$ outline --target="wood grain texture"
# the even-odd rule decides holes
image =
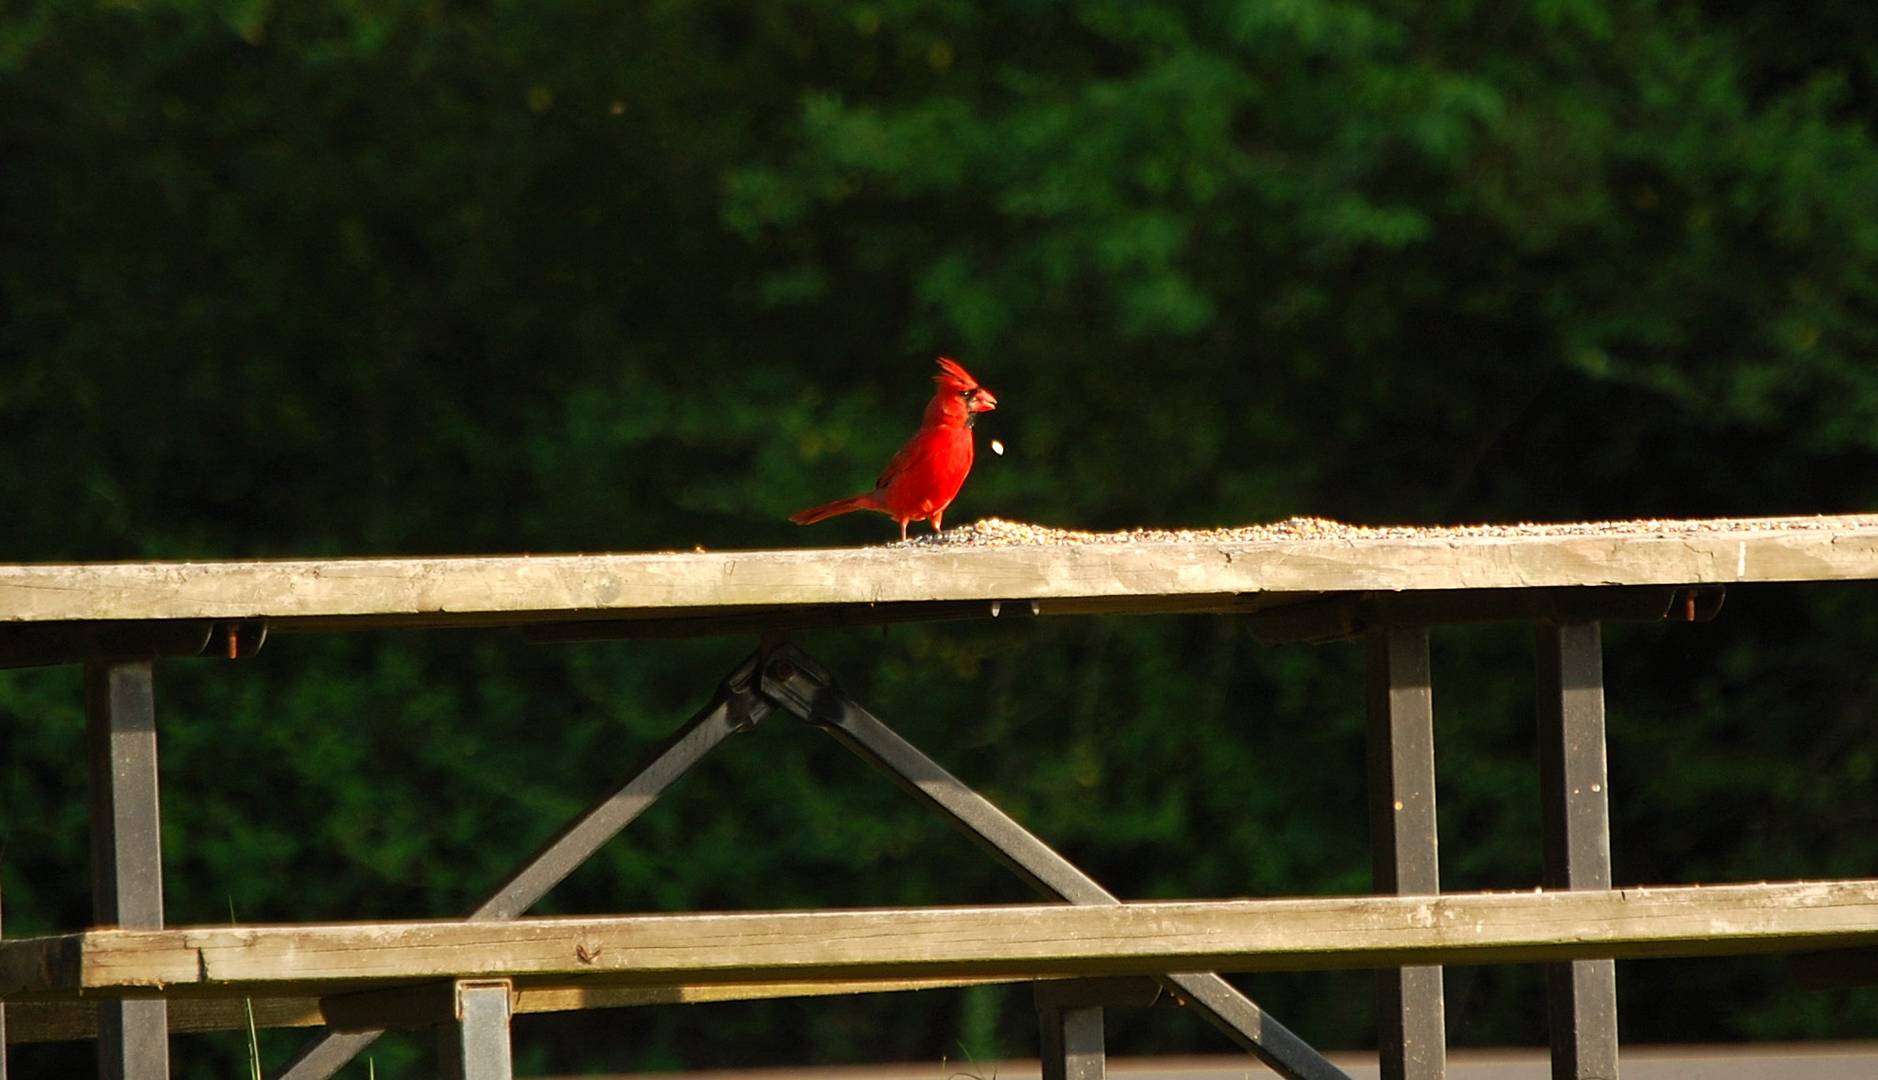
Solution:
[[[722,983],[663,986],[523,986],[516,991],[513,1009],[516,1014],[525,1014],[675,1004],[695,1004],[784,998],[947,989],[1027,980],[992,977],[863,980],[846,982],[790,982]],[[90,1001],[33,1001],[8,1005],[7,1042],[30,1043],[83,1040],[96,1037],[98,1008]],[[240,998],[185,997],[171,1001],[169,1016],[171,1034],[245,1030],[248,1019]],[[329,1021],[325,1007],[317,996],[253,998],[254,1020],[257,1028],[297,1028],[322,1026]],[[354,998],[401,993],[397,988],[347,995]],[[374,1015],[372,1027],[388,1026],[390,1015]]]
[[[1117,610],[1213,610],[1242,596],[1374,590],[1485,589],[1615,585],[1681,585],[1878,578],[1878,527],[1870,517],[1805,519],[1805,528],[1778,520],[1702,523],[1704,527],[1559,535],[1443,535],[1201,543],[1097,543],[986,547],[952,546],[574,555],[85,564],[0,564],[0,625],[101,620],[266,619],[279,628],[482,625],[785,610],[804,606],[1038,600],[1047,614],[1065,600],[1082,612]]]
[[[30,998],[114,995],[282,996],[442,978],[512,978],[520,985],[564,986],[953,977],[1146,974],[1188,970],[1303,970],[1777,952],[1878,944],[1878,881],[1858,881],[1563,892],[1154,903],[1083,907],[1061,905],[532,919],[498,923],[430,922],[90,931],[54,938],[0,943],[0,996]]]
[[[50,1001],[11,1004],[9,1008],[8,1043],[36,1043],[95,1039],[98,1027],[98,1006],[88,1002]],[[199,1032],[245,1030],[248,1018],[240,998],[197,998],[172,1001],[167,1023],[171,1034]],[[309,1027],[324,1023],[317,998],[262,998],[252,1001],[256,1028]]]

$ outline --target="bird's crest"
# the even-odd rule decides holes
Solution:
[[[942,356],[937,358],[937,363],[942,371],[933,377],[936,383],[954,390],[963,391],[976,389],[979,385],[976,379],[959,364],[950,358]]]

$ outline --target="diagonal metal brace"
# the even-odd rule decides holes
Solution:
[[[783,644],[768,654],[764,666],[760,691],[781,708],[824,730],[856,755],[882,771],[913,796],[939,812],[1040,892],[1079,905],[1114,905],[1119,899],[840,691],[829,673],[792,645]],[[1292,1080],[1350,1080],[1342,1071],[1216,973],[1175,973],[1158,977],[1168,989],[1268,1066]]]
[[[651,761],[617,789],[602,797],[538,850],[468,915],[469,920],[504,920],[519,917],[650,806],[671,785],[732,734],[753,727],[773,711],[773,705],[757,693],[762,654],[754,652],[725,679],[710,702],[654,752]],[[380,1030],[338,1032],[330,1029],[309,1042],[283,1072],[281,1080],[326,1080],[384,1032]]]

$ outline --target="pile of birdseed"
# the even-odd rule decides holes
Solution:
[[[933,534],[919,535],[897,546],[936,547],[1005,547],[1037,545],[1284,542],[1314,540],[1434,540],[1477,538],[1560,537],[1620,535],[1661,535],[1878,529],[1878,514],[1734,519],[1643,519],[1605,522],[1488,524],[1456,526],[1374,526],[1345,523],[1319,517],[1294,517],[1275,523],[1207,529],[1137,529],[1114,532],[1090,532],[988,518]]]

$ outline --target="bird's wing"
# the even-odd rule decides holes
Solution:
[[[931,458],[938,442],[930,436],[929,429],[921,429],[902,446],[889,461],[877,478],[875,486],[875,492],[882,492],[889,488],[898,477],[915,469],[927,459]]]
[[[962,428],[939,426],[921,430],[892,460],[877,482],[874,494],[894,516],[922,519],[934,509],[943,509],[955,496],[971,466],[972,450],[969,432]]]

